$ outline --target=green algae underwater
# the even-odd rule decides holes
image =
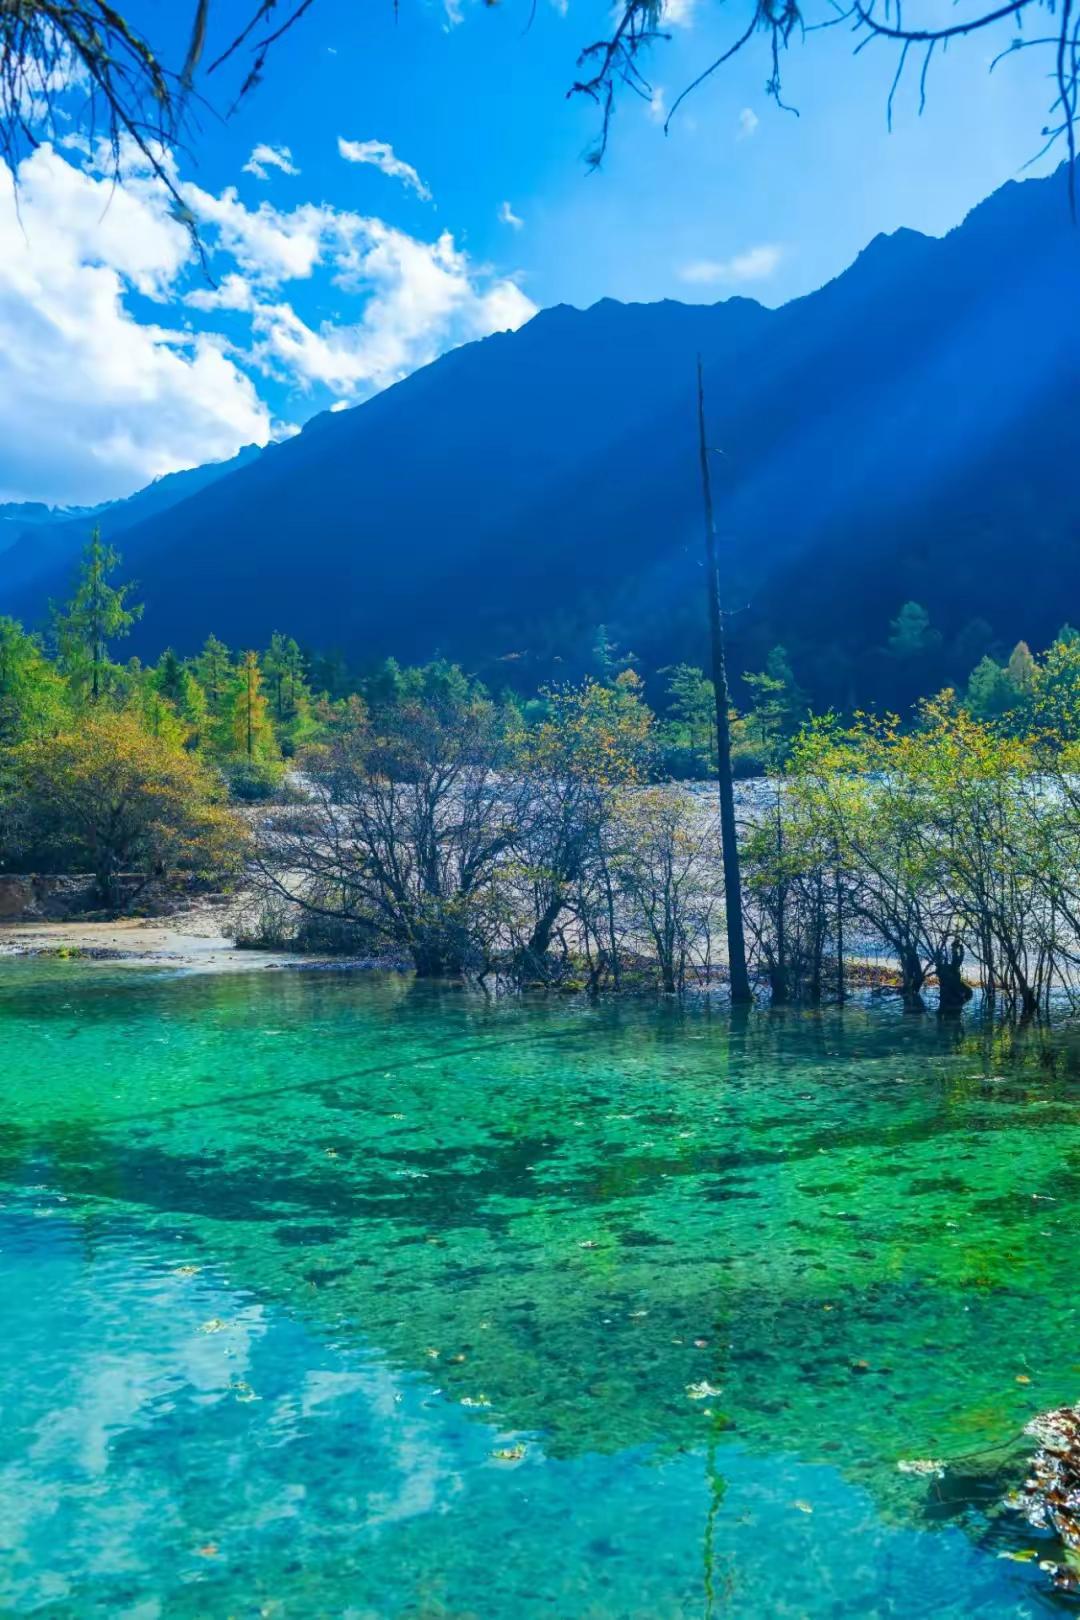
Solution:
[[[721,1006],[487,998],[392,975],[256,972],[206,976],[97,963],[6,960],[0,971],[0,1613],[135,1620],[205,1617],[675,1620],[690,1616],[1024,1616],[1065,1611],[1069,1601],[1038,1567],[1056,1548],[999,1506],[1032,1447],[1021,1431],[1033,1414],[1080,1395],[1080,1032],[911,1019],[882,1007],[735,1016]]]

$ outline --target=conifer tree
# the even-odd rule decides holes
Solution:
[[[95,527],[84,551],[75,594],[65,608],[54,613],[54,623],[63,667],[76,687],[86,690],[92,703],[97,703],[105,693],[110,671],[109,648],[113,641],[127,635],[142,612],[141,605],[127,605],[131,584],[114,585],[110,580],[120,561],[118,554],[102,540],[99,528]]]
[[[163,698],[178,709],[182,698],[184,681],[184,666],[172,648],[167,648],[160,657],[152,676],[154,686]]]
[[[965,695],[965,706],[974,718],[983,721],[990,721],[1003,718],[1015,704],[1016,692],[1005,670],[989,656],[984,656],[974,668],[969,678]]]
[[[940,633],[932,628],[928,612],[925,607],[915,601],[907,601],[900,609],[896,617],[891,621],[887,647],[888,652],[897,659],[908,661],[937,650],[941,641]]]
[[[309,736],[311,729],[311,695],[306,676],[305,659],[295,639],[274,632],[270,646],[263,660],[263,671],[269,694],[273,722],[278,741],[286,753],[293,753]]]
[[[35,638],[25,632],[18,621],[0,616],[0,748],[8,747],[32,737],[42,735],[59,728],[65,717],[67,696],[63,681]]]
[[[807,699],[795,679],[786,649],[778,644],[768,654],[764,670],[756,674],[746,673],[743,678],[755,696],[750,722],[756,731],[769,759],[774,762],[783,755],[786,743],[794,734],[806,714],[808,706]]]
[[[202,748],[207,738],[208,706],[202,686],[189,668],[182,667],[180,689],[177,703],[177,712],[187,728],[187,747],[197,750]]]
[[[232,708],[232,739],[234,752],[250,761],[270,761],[278,758],[278,751],[269,714],[269,707],[262,683],[262,674],[257,653],[248,650],[243,656],[236,676]]]
[[[227,646],[212,633],[207,639],[202,650],[194,662],[194,673],[204,693],[209,716],[215,720],[222,720],[227,712],[234,687],[235,674],[231,653]]]
[[[678,664],[660,672],[666,675],[666,718],[663,730],[664,745],[673,755],[672,766],[678,771],[679,753],[685,753],[692,774],[709,769],[715,753],[715,696],[712,684],[700,668],[687,664]]]
[[[619,675],[633,668],[638,661],[633,653],[623,652],[611,637],[607,625],[601,624],[597,628],[596,635],[592,651],[592,661],[598,679],[605,685],[613,685]]]
[[[1030,698],[1034,691],[1038,681],[1038,665],[1026,641],[1021,640],[1015,646],[1010,656],[1006,669],[1008,679],[1018,695],[1022,699]]]

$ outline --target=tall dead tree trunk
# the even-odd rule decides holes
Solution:
[[[727,679],[708,448],[706,432],[702,362],[697,358],[699,444],[705,520],[706,564],[712,671],[715,699],[722,858],[725,884],[725,913],[731,996],[734,1003],[745,1004],[752,1000],[745,952],[740,865],[735,813],[730,734],[730,699]]]

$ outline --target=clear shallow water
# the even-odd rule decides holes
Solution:
[[[1038,1567],[1001,1555],[1053,1550],[993,1508],[1022,1467],[1021,1426],[1033,1412],[1080,1395],[1080,1036],[952,1030],[879,1011],[731,1018],[663,1005],[496,1004],[400,979],[271,973],[201,978],[92,964],[0,962],[0,1612],[58,1617],[347,1616],[682,1620],[682,1616],[1025,1616],[1061,1612]],[[955,1463],[942,1483],[900,1473],[898,1460],[935,1457]]]

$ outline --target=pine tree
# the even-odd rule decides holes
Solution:
[[[311,732],[311,693],[307,682],[304,656],[296,641],[275,631],[263,662],[263,670],[269,691],[274,725],[278,740],[286,753],[293,754]]]
[[[272,635],[270,645],[263,657],[262,661],[264,676],[271,694],[274,719],[280,723],[285,717],[285,684],[287,663],[286,638],[279,632],[275,631]]]
[[[160,657],[152,677],[154,686],[160,695],[178,709],[181,701],[184,681],[184,666],[172,648],[167,648]]]
[[[592,651],[592,662],[598,678],[604,685],[613,685],[619,675],[631,669],[638,661],[633,653],[622,652],[616,642],[611,639],[606,625],[602,624],[597,627],[596,635]]]
[[[715,696],[712,684],[700,668],[687,664],[680,664],[661,671],[666,677],[666,716],[663,731],[665,745],[673,754],[669,767],[681,775],[679,753],[686,753],[691,774],[710,769],[715,753]]]
[[[1021,699],[1027,699],[1031,697],[1038,683],[1038,666],[1027,642],[1022,640],[1017,643],[1010,656],[1006,669],[1006,673],[1012,686]]]
[[[199,750],[207,739],[208,709],[206,696],[201,685],[191,670],[184,666],[181,672],[181,684],[177,707],[178,712],[187,729],[187,745],[190,749]]]
[[[66,716],[67,694],[63,681],[35,638],[26,633],[18,622],[10,618],[0,617],[0,749],[59,729]]]
[[[940,633],[932,628],[926,608],[914,601],[904,603],[895,619],[891,620],[887,648],[891,656],[904,660],[909,660],[937,650],[941,641]]]
[[[333,701],[346,697],[354,690],[350,677],[347,662],[340,650],[336,650],[315,656],[311,661],[311,681],[315,692]],[[397,667],[393,660],[388,660],[384,668]]]
[[[984,656],[974,668],[968,681],[965,696],[965,706],[974,718],[984,721],[1000,720],[1010,711],[1016,701],[1016,692],[1005,670],[989,656]]]
[[[194,673],[204,693],[209,716],[214,720],[221,720],[226,716],[233,691],[235,673],[231,654],[227,646],[212,633],[207,639],[201,652],[194,661]]]
[[[269,708],[262,684],[262,676],[257,653],[250,651],[244,654],[236,675],[232,708],[232,739],[234,753],[252,761],[270,761],[276,759],[279,753],[269,715]]]
[[[76,688],[86,688],[91,702],[97,703],[105,693],[110,671],[109,650],[111,642],[126,635],[143,611],[140,605],[127,606],[131,584],[113,585],[109,579],[121,562],[118,554],[101,540],[100,528],[95,528],[84,551],[75,594],[64,610],[54,611],[54,623],[63,666]]]
[[[807,698],[795,679],[786,649],[778,644],[768,654],[764,671],[757,674],[745,674],[743,678],[754,694],[754,702],[748,724],[756,731],[769,759],[774,762],[784,755],[786,742],[795,734],[808,709]]]

